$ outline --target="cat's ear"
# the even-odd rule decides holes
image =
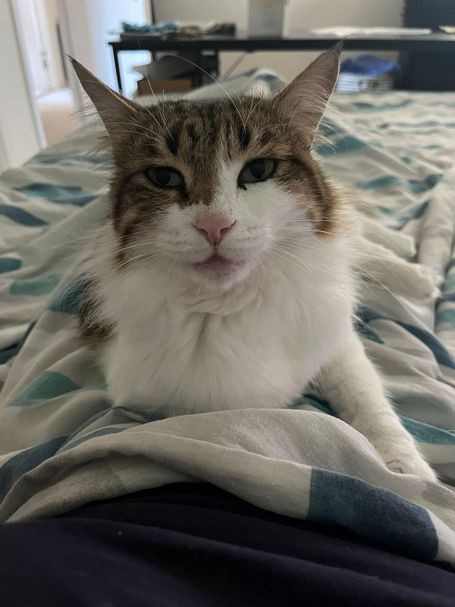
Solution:
[[[289,84],[277,97],[282,110],[292,121],[296,128],[301,131],[305,139],[311,143],[317,130],[318,126],[336,83],[339,71],[339,61],[341,50],[341,44],[323,53]]]
[[[70,56],[71,63],[83,88],[93,103],[108,132],[111,137],[115,137],[117,132],[121,132],[125,130],[125,123],[134,122],[135,118],[141,107],[118,94],[103,83],[81,64]]]

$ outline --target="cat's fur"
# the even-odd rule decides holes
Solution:
[[[301,394],[310,381],[316,381],[339,415],[369,438],[391,470],[436,478],[386,399],[378,374],[366,356],[352,324],[356,288],[353,269],[355,225],[350,209],[326,178],[311,153],[312,140],[338,75],[339,52],[336,48],[323,54],[275,98],[239,98],[213,102],[167,102],[146,108],[127,101],[103,85],[77,62],[72,62],[85,89],[95,105],[108,131],[115,164],[111,192],[111,216],[97,232],[87,273],[88,285],[81,311],[81,329],[88,342],[99,345],[110,392],[116,404],[128,403],[168,415],[236,408],[286,407]],[[194,223],[213,213],[223,213],[235,222],[215,249],[217,254],[232,261],[228,271],[208,269],[202,265],[215,251]],[[259,157],[279,160],[270,180],[243,184],[238,177],[246,163]],[[165,189],[155,186],[146,175],[148,167],[175,167],[185,179],[181,188]]]

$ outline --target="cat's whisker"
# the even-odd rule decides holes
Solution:
[[[276,123],[276,124],[268,126],[258,130],[257,133],[258,139],[267,133],[270,133],[281,128],[282,129],[284,124],[280,123]]]
[[[306,323],[310,328],[312,324],[311,320],[310,315],[304,301],[301,299],[301,307]],[[286,282],[290,283],[290,277],[278,266],[276,266],[282,277]],[[272,248],[271,252],[274,256],[281,260],[290,261],[283,257],[274,250]]]
[[[311,271],[311,267],[303,260],[295,256],[290,256],[285,249],[276,249],[272,247],[269,248],[269,252],[282,260],[293,263],[297,267],[301,270],[301,269],[306,270],[310,269]]]
[[[252,115],[257,108],[262,101],[263,103],[264,98],[259,98],[259,99],[253,106],[254,100],[254,98],[252,98],[252,102],[248,113],[245,120],[245,128],[247,127],[250,116]]]
[[[111,124],[117,126],[121,125],[122,126],[126,126],[130,128],[126,129],[119,129],[118,132],[132,133],[144,136],[145,134],[149,134],[156,138],[159,134],[150,127],[142,125],[138,123],[133,122],[117,121],[112,121]],[[133,131],[132,127],[136,127]]]
[[[307,272],[312,276],[314,272],[314,267],[306,262],[305,260],[292,254],[286,249],[278,249],[271,248],[272,253],[284,260],[292,264],[300,270]],[[323,264],[319,263],[318,266],[319,269],[324,269],[327,273],[329,277],[333,275],[334,271],[333,267],[328,264]],[[339,282],[337,286],[338,292],[344,292],[349,293],[349,289],[344,287],[344,285]]]
[[[162,114],[159,106],[160,104],[153,89],[151,85],[150,79],[148,75],[146,75],[146,79],[151,93],[152,93],[155,103],[153,107],[155,107],[160,115],[162,122],[160,122],[150,109],[150,108],[145,105],[141,106],[148,114],[154,121],[158,126],[160,130],[160,134],[166,129],[171,138],[172,136],[168,128],[165,120]]]
[[[150,78],[147,73],[146,79],[147,77],[147,82],[150,90],[153,96],[155,102],[154,106],[159,114],[162,122],[161,126],[163,131],[165,128],[171,140],[175,140],[169,129],[164,113],[161,102],[159,101],[151,84]],[[150,109],[146,106],[144,106],[147,111],[152,115]]]
[[[238,107],[233,100],[232,96],[228,92],[224,86],[211,74],[206,70],[186,57],[178,56],[179,59],[188,63],[192,65],[198,69],[203,73],[213,80],[214,83],[221,88],[226,96],[230,101],[235,109],[239,117],[244,129],[246,129],[246,124],[244,120]]]
[[[365,279],[362,283],[364,288],[369,288],[369,282],[376,286],[377,286],[386,291],[395,301],[403,310],[407,311],[406,305],[402,301],[398,295],[396,294],[376,276],[367,271],[364,267],[356,267],[356,272],[361,278]]]
[[[146,106],[143,106],[150,116],[154,119],[157,124],[161,126],[162,131],[166,130],[171,140],[174,140],[174,137],[170,131],[165,118],[160,102],[158,102],[152,107],[156,108],[156,109],[159,114],[161,118],[161,124],[158,120],[153,114],[151,110]]]
[[[314,224],[312,223],[308,223],[310,224],[305,224],[313,228],[312,231],[313,235],[317,237],[318,234],[320,234],[332,236],[338,236],[340,235],[335,232],[330,232],[325,230],[315,229],[314,228]],[[302,234],[303,237],[306,234],[299,227],[294,230],[298,233]],[[292,228],[288,228],[289,231]]]

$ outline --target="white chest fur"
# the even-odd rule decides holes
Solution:
[[[353,292],[348,266],[340,243],[334,243],[335,251],[324,250],[324,263],[318,263],[319,267],[296,270],[290,263],[275,264],[226,292],[196,293],[187,285],[176,285],[164,271],[138,270],[104,281],[105,316],[115,323],[117,332],[104,351],[104,362],[108,386],[116,404],[128,404],[169,415],[233,408],[268,407],[283,407],[291,403],[343,343],[349,331],[351,321]]]

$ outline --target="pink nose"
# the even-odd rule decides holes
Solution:
[[[212,246],[217,246],[221,241],[225,235],[232,227],[235,223],[235,220],[226,215],[220,214],[207,214],[198,217],[194,220],[193,225],[207,240]]]

